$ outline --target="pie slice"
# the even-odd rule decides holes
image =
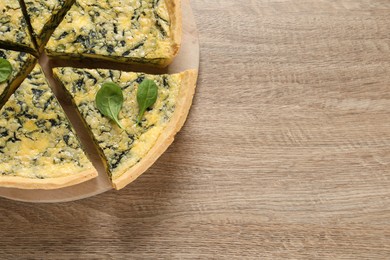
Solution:
[[[0,58],[5,59],[11,63],[13,69],[11,74],[7,81],[0,83],[0,109],[5,102],[8,98],[32,70],[37,60],[31,55],[24,52],[20,52],[8,50],[0,49]]]
[[[0,9],[1,13],[0,20],[0,48],[16,50],[24,51],[32,53],[35,53],[33,41],[32,41],[28,31],[27,23],[23,15],[22,9],[19,4],[18,0],[0,0]]]
[[[46,47],[47,54],[52,57],[69,58],[86,58],[96,60],[107,60],[116,62],[146,64],[162,67],[167,66],[178,52],[181,39],[181,17],[180,0],[150,0],[136,1],[132,0],[112,1],[84,0],[77,0],[60,24],[55,30]]]
[[[96,147],[100,150],[101,156],[106,163],[106,167],[115,188],[119,190],[134,180],[150,167],[172,142],[175,135],[183,125],[190,108],[195,89],[197,72],[190,70],[179,74],[167,75],[148,75],[141,73],[136,73],[99,69],[95,70],[67,68],[56,68],[53,75],[62,83],[72,101],[76,105],[83,120],[94,140]],[[119,117],[119,121],[123,128],[118,127],[114,122],[101,114],[97,108],[95,102],[96,93],[104,82],[113,82],[119,85],[123,91],[124,101]],[[136,100],[137,87],[146,78],[154,81],[158,88],[158,95],[156,103],[145,113],[140,125],[136,123],[138,112],[138,104]]]
[[[43,0],[24,0],[26,10],[26,14],[32,27],[33,35],[37,42],[39,49],[43,49],[44,45],[49,39],[51,35],[54,30],[62,20],[66,13],[70,8],[74,2],[74,0],[49,0],[51,1]]]
[[[0,186],[24,189],[54,189],[72,185],[86,181],[97,176],[97,172],[87,158],[81,147],[80,143],[64,112],[50,89],[40,68],[37,64],[34,69],[2,108],[0,114]]]

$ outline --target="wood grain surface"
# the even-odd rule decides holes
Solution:
[[[39,259],[173,259],[209,259],[390,259],[390,1],[358,0],[191,0],[198,26],[201,46],[201,71],[193,108],[186,124],[171,147],[146,174],[123,190],[109,192],[89,199],[63,204],[29,204],[0,199],[0,259],[20,258]]]

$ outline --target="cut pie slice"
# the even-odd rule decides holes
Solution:
[[[54,189],[72,185],[86,181],[97,176],[97,172],[85,155],[70,123],[48,85],[40,68],[37,64],[34,69],[10,98],[0,111],[0,186],[24,189]]]
[[[9,61],[12,67],[12,73],[7,81],[0,83],[0,109],[5,102],[8,98],[32,70],[36,62],[36,60],[32,55],[22,52],[0,49],[0,57]]]
[[[0,48],[16,50],[24,51],[32,53],[35,53],[33,41],[32,41],[28,31],[27,23],[23,15],[22,9],[19,4],[18,0],[0,0],[0,9],[1,13],[0,20]]]
[[[49,39],[51,35],[54,30],[62,20],[66,13],[70,8],[74,2],[74,0],[49,0],[51,1],[43,0],[24,0],[26,10],[26,14],[28,18],[32,28],[32,33],[37,42],[39,50],[40,48],[41,50]]]
[[[100,69],[94,70],[66,68],[55,68],[54,75],[64,86],[72,101],[76,105],[81,116],[95,141],[95,145],[99,149],[104,160],[109,174],[116,189],[121,189],[139,176],[150,167],[172,142],[175,135],[183,125],[190,108],[195,89],[197,73],[192,70],[172,75],[148,75],[141,73],[135,73]],[[119,85],[123,91],[124,101],[119,117],[119,121],[123,128],[118,127],[115,123],[100,113],[96,106],[95,101],[96,93],[104,82],[113,82]],[[137,124],[138,106],[136,99],[137,88],[144,79],[154,80],[158,88],[158,97],[154,105],[145,113],[141,124]]]
[[[177,53],[179,49],[181,38],[181,17],[180,0],[147,0],[139,1],[129,0],[115,1],[77,0],[63,20],[54,32],[46,47],[47,54],[52,57],[104,60],[129,63],[140,63],[163,67],[169,64]]]

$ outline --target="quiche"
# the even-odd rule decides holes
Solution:
[[[116,189],[122,188],[142,174],[167,148],[172,142],[176,133],[180,130],[187,116],[194,94],[197,72],[192,70],[177,74],[169,75],[151,75],[113,70],[94,69],[55,68],[54,75],[63,86],[68,96],[77,108],[78,112],[95,142],[96,147],[105,163],[107,170]],[[119,121],[123,129],[101,114],[95,104],[95,97],[102,84],[108,82],[114,82],[123,90],[124,102],[119,115]],[[138,107],[136,96],[138,87],[144,79],[153,80],[159,89],[157,99],[153,106],[147,110],[141,122],[137,124]]]
[[[7,81],[0,83],[0,108],[4,104],[6,100],[14,91],[31,71],[36,63],[36,59],[31,55],[24,52],[20,52],[8,50],[0,49],[0,58],[5,59],[10,62],[13,70],[10,76]]]
[[[50,57],[98,60],[107,60],[115,62],[144,64],[162,67],[167,66],[178,52],[181,39],[181,17],[180,0],[131,0],[109,1],[87,0],[77,0],[52,35],[46,47],[46,52]]]
[[[0,20],[0,48],[18,50],[30,52],[35,54],[34,46],[33,42],[28,31],[28,28],[26,20],[24,17],[23,12],[18,0],[0,0],[0,9],[1,13]]]
[[[1,109],[0,114],[0,186],[27,189],[51,189],[64,187],[86,181],[97,176],[97,172],[84,153],[72,127],[65,114],[48,85],[40,68],[37,64],[34,69]]]
[[[48,83],[36,57],[44,51],[52,59],[110,62],[107,69],[54,68],[53,73],[59,85],[64,90],[58,92],[60,102],[64,93],[73,105],[73,111],[78,115],[105,167],[114,188],[121,189],[145,172],[169,146],[185,121],[191,105],[196,85],[197,71],[190,70],[175,74],[152,75],[140,72],[127,72],[113,69],[120,63],[138,65],[135,71],[141,71],[144,65],[164,68],[170,64],[178,52],[181,41],[181,0],[121,0],[117,1],[81,0],[0,0],[0,57],[11,63],[12,72],[8,79],[0,84],[0,187],[24,189],[56,189],[75,185],[97,177],[98,173],[84,151],[77,134]],[[111,82],[119,86],[115,89],[125,96],[116,122],[101,113],[96,104],[96,95],[103,86]],[[145,97],[148,107],[139,105],[138,94],[146,85],[153,86],[153,104]],[[44,55],[40,63],[47,65],[49,69],[54,66]]]
[[[74,0],[24,0],[26,10],[26,14],[31,25],[33,37],[36,39],[39,49],[43,49],[44,45],[49,39],[51,35],[54,30],[62,20],[67,11],[68,11],[74,2]]]

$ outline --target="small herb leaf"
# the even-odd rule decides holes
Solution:
[[[12,66],[9,61],[5,60],[7,59],[0,58],[0,83],[2,83],[6,81],[8,79],[12,72]]]
[[[118,116],[123,104],[123,99],[124,101],[122,90],[117,84],[110,82],[106,82],[108,83],[104,83],[97,93],[95,101],[96,105],[99,110],[103,115],[108,117],[114,121],[119,127],[123,129],[123,127],[118,120]]]
[[[146,79],[141,82],[141,83],[138,88],[137,93],[137,100],[139,107],[139,113],[137,119],[137,124],[139,124],[140,123],[147,108],[151,107],[156,101],[157,99],[158,92],[158,88],[154,81]]]

